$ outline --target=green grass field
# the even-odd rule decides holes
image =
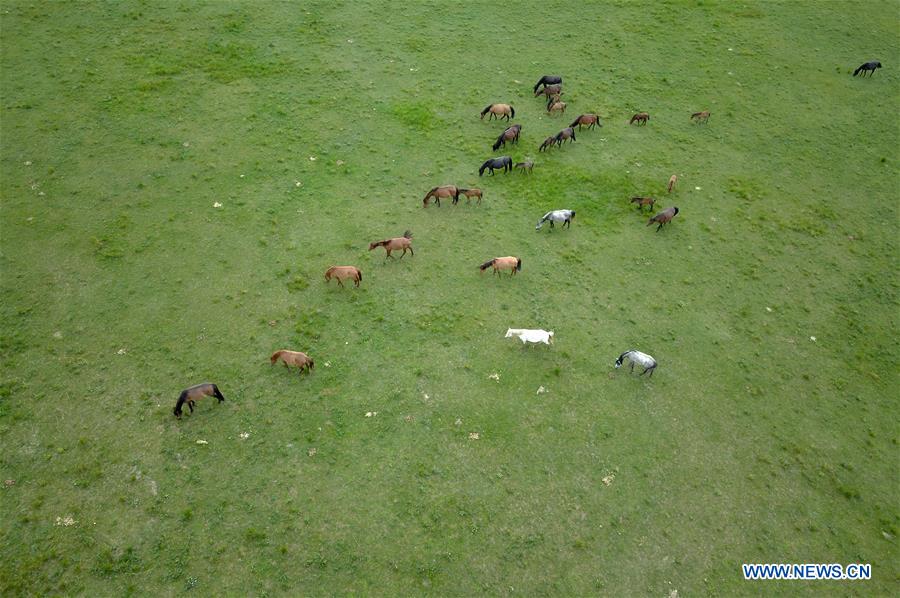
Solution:
[[[436,2],[6,2],[0,3],[2,385],[0,401],[0,592],[4,595],[278,595],[748,595],[896,595],[899,589],[897,264],[900,18],[897,2],[456,3]],[[872,563],[872,580],[862,582],[744,582],[740,564],[755,563]],[[476,176],[503,124],[478,119],[491,102],[511,102],[524,129],[513,159],[535,158],[534,174]],[[444,182],[484,188],[484,204],[421,208],[425,191]],[[226,403],[200,402],[194,414],[177,421],[171,411],[181,389],[207,379],[220,385]],[[603,129],[579,132],[577,142],[539,155],[538,144],[585,111],[603,115]],[[567,113],[550,119],[530,90],[542,74],[563,75]],[[627,201],[646,193],[681,213],[657,234]],[[317,362],[310,377],[271,367],[267,357],[279,347],[307,351]],[[661,364],[650,379],[612,368],[616,356],[631,347],[653,354]],[[387,262],[368,242],[413,231],[416,257]],[[321,275],[332,264],[357,264],[365,275],[360,289],[326,286]],[[479,275],[478,264],[503,254],[521,256],[524,270],[514,278]],[[554,329],[554,347],[527,347],[503,336],[508,327]],[[533,230],[542,213],[561,207],[578,211],[570,231]],[[853,78],[850,71],[868,59],[885,64],[872,78]],[[627,126],[631,114],[646,109],[652,116],[646,127]],[[692,124],[689,115],[710,109],[709,125]],[[678,190],[666,197],[665,182],[677,172]]]

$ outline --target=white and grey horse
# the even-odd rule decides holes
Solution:
[[[633,372],[635,362],[645,369],[641,374],[642,375],[649,371],[651,378],[655,368],[657,367],[657,362],[652,356],[635,350],[630,350],[621,354],[615,362],[615,368],[617,369],[622,366],[624,360],[627,359],[631,362],[631,367],[630,371]]]
[[[561,209],[563,210],[556,210],[547,212],[537,224],[536,229],[539,231],[542,227],[544,222],[550,221],[551,230],[554,226],[554,222],[563,222],[562,226],[564,227],[568,226],[570,229],[571,223],[575,216],[575,210]]]

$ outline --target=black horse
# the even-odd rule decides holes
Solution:
[[[492,176],[495,169],[501,169],[505,172],[511,172],[513,168],[512,159],[508,156],[501,156],[503,157],[489,159],[483,163],[479,170],[479,176],[482,176],[485,169],[489,169]]]
[[[562,83],[562,77],[553,75],[543,75],[540,79],[535,85],[533,91],[537,92],[539,86],[544,85],[544,86]]]
[[[863,64],[856,69],[853,74],[854,77],[858,75],[861,71],[864,77],[867,71],[873,74],[876,69],[883,67],[879,61],[872,61]]]
[[[494,151],[498,150],[501,146],[505,146],[507,141],[517,143],[522,126],[519,124],[515,124],[504,131],[497,139],[492,147]]]

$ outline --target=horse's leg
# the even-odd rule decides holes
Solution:
[[[191,400],[189,400],[188,403],[189,409],[190,407],[190,412],[193,413],[194,409],[194,405],[195,401]]]
[[[344,284],[343,286],[342,279],[340,278],[338,278],[336,279],[339,285],[343,288]]]
[[[656,232],[660,232],[658,231],[663,227],[664,221],[662,224],[661,222],[656,230]]]
[[[630,373],[633,373],[634,366],[634,362],[632,361],[630,365]]]
[[[648,378],[652,378],[653,372],[655,370],[655,366],[651,368],[649,368],[650,374],[648,377]]]

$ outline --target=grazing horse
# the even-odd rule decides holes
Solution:
[[[473,197],[477,199],[477,204],[480,205],[482,201],[482,197],[483,193],[481,189],[477,188],[465,189],[467,188],[460,188],[459,193],[466,196],[467,204]]]
[[[515,110],[511,105],[498,103],[496,104],[492,104],[486,107],[481,113],[482,121],[484,117],[489,111],[491,115],[488,119],[505,117],[508,122],[511,117],[515,117]]]
[[[287,369],[290,365],[297,366],[301,375],[305,369],[309,374],[314,367],[314,361],[309,356],[302,352],[287,350],[278,350],[271,355],[270,359],[273,366],[278,360],[282,360]]]
[[[670,193],[673,191],[676,185],[677,181],[677,175],[673,174],[670,178],[667,185],[667,192]]]
[[[629,122],[629,124],[634,124],[632,123],[638,122],[641,124],[646,125],[650,118],[649,113],[643,112],[634,115]]]
[[[857,76],[861,71],[864,77],[867,71],[870,76],[874,74],[875,70],[882,67],[880,61],[871,61],[861,65],[854,71],[853,76]]]
[[[553,112],[559,112],[564,114],[567,106],[565,102],[560,101],[551,101],[548,105],[547,109],[548,113],[552,115]]]
[[[429,203],[429,199],[433,197],[436,202],[438,207],[440,207],[440,198],[448,198],[452,197],[454,205],[458,200],[459,191],[457,186],[453,185],[444,185],[442,186],[434,187],[427,193],[423,200],[423,207],[427,207]]]
[[[676,207],[669,207],[657,214],[648,221],[647,226],[649,226],[654,223],[660,223],[656,230],[657,233],[664,225],[668,223],[679,213],[679,209]]]
[[[576,141],[575,132],[572,127],[568,127],[559,132],[554,138],[554,142],[561,147],[562,143],[567,139],[571,139],[570,143]]]
[[[629,350],[619,356],[615,363],[615,368],[617,369],[622,366],[625,359],[628,359],[631,363],[630,371],[633,373],[635,363],[641,365],[645,370],[639,375],[645,375],[649,370],[651,378],[657,365],[656,360],[650,355],[634,350]]]
[[[408,229],[402,237],[388,239],[381,241],[370,243],[369,250],[370,251],[380,246],[384,247],[386,251],[385,259],[392,258],[391,251],[403,249],[400,259],[404,256],[407,250],[414,256],[413,248],[411,246],[411,242],[412,234]]]
[[[515,164],[515,169],[520,169],[526,173],[531,174],[533,169],[534,163],[532,160],[527,160],[522,162]]]
[[[554,84],[546,86],[539,91],[537,90],[534,91],[534,96],[537,97],[541,95],[548,96],[562,93],[562,88],[561,84]]]
[[[520,339],[524,345],[530,342],[534,344],[541,343],[549,345],[553,343],[554,331],[546,331],[542,329],[515,329],[509,328],[504,338],[510,338],[515,337]]]
[[[536,229],[538,232],[542,227],[544,222],[549,221],[551,231],[554,227],[554,222],[563,222],[562,227],[571,227],[571,222],[575,216],[575,211],[573,210],[563,209],[547,212],[537,224]]]
[[[507,269],[511,270],[511,276],[522,270],[522,260],[513,256],[503,257],[495,258],[484,263],[480,267],[481,273],[489,267],[493,267],[493,273],[499,276],[500,274],[500,270]]]
[[[534,87],[534,91],[536,92],[539,86],[544,85],[544,86],[560,84],[562,83],[562,77],[558,76],[550,75],[543,75],[539,80]]]
[[[574,127],[577,125],[581,131],[582,126],[588,126],[589,129],[595,127],[593,126],[598,126],[602,127],[599,116],[595,114],[583,114],[578,117],[573,122],[569,127]]]
[[[501,147],[506,145],[507,141],[517,143],[519,139],[519,135],[523,125],[518,124],[514,124],[503,132],[497,139],[491,148],[495,151]]]
[[[690,118],[692,120],[696,119],[699,125],[700,122],[707,123],[710,115],[710,111],[703,111],[697,112],[692,114]]]
[[[337,281],[338,285],[343,286],[342,280],[347,279],[353,280],[356,287],[359,287],[362,279],[362,274],[360,270],[354,266],[331,266],[325,273],[325,280],[327,284],[333,276]]]
[[[655,203],[655,199],[651,197],[646,197],[636,196],[631,198],[630,203],[637,203],[639,211],[643,211],[643,206],[650,206],[651,210],[652,210]]]
[[[539,146],[539,151],[543,151],[547,148],[551,147],[555,144],[556,140],[555,136],[550,136],[544,140],[540,147]]]
[[[512,159],[508,156],[504,156],[497,158],[492,158],[485,161],[479,169],[479,176],[482,176],[485,169],[490,169],[490,175],[494,175],[494,170],[502,168],[504,172],[508,172],[512,171]]]
[[[194,411],[195,402],[200,399],[207,396],[216,397],[219,403],[223,402],[225,398],[218,389],[217,385],[210,383],[202,383],[186,389],[181,392],[173,412],[176,417],[181,418],[182,414],[182,407],[186,401],[191,413]]]

